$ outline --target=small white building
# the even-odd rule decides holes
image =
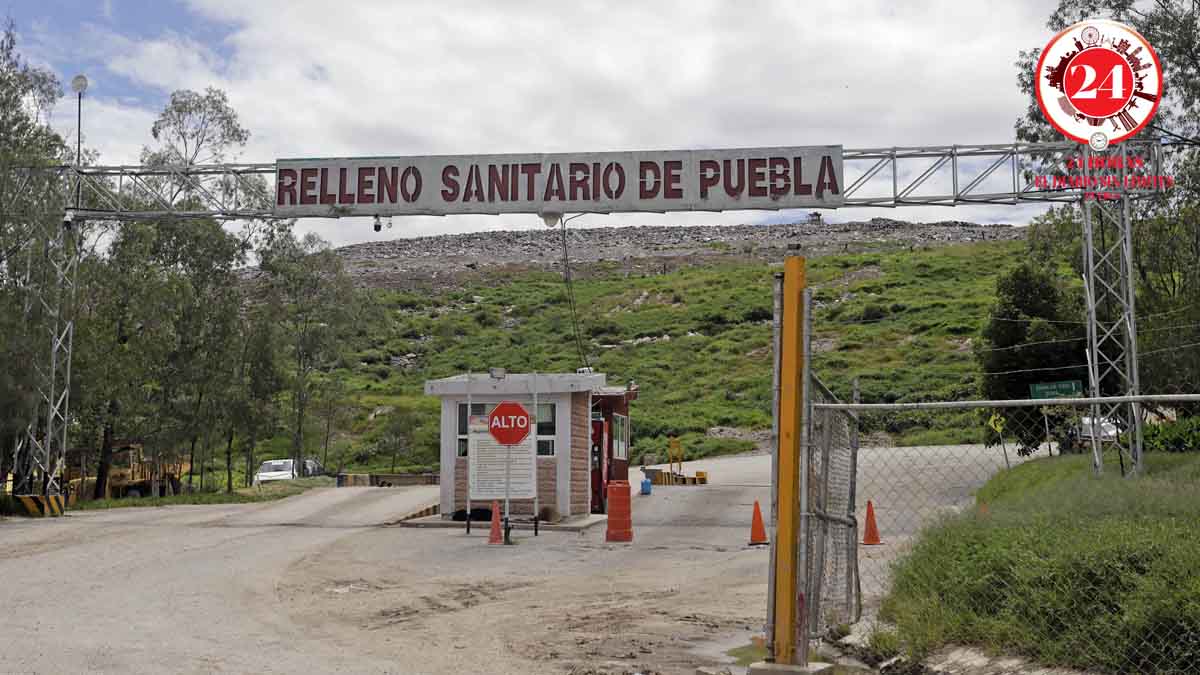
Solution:
[[[501,401],[517,401],[532,411],[536,390],[536,478],[539,509],[552,505],[561,517],[577,517],[596,511],[603,512],[604,490],[609,480],[626,480],[629,442],[628,401],[636,399],[637,389],[632,383],[626,388],[606,387],[606,376],[601,373],[547,374],[505,374],[500,378],[482,373],[426,381],[425,394],[441,397],[440,456],[440,511],[445,519],[468,507],[468,428],[470,416],[486,415]],[[513,499],[510,506],[514,514],[533,514],[533,499]],[[620,402],[614,420],[612,401]],[[490,504],[476,503],[471,507],[486,507]]]

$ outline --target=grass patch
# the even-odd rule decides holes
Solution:
[[[335,483],[332,478],[323,476],[283,481],[276,481],[257,488],[240,488],[231,493],[222,492],[199,492],[154,498],[133,498],[92,500],[78,503],[70,510],[96,510],[133,507],[151,507],[196,504],[230,504],[272,501],[299,494],[316,487],[333,487]]]
[[[728,650],[726,655],[734,659],[737,665],[743,667],[747,667],[754,663],[764,661],[768,654],[765,644],[759,644],[755,641],[747,645]],[[821,659],[814,649],[809,651],[809,661],[820,661]]]
[[[1019,654],[1043,664],[1126,673],[1183,673],[1200,663],[1200,527],[1200,456],[1147,454],[1147,475],[1134,481],[1119,477],[1114,456],[1102,478],[1092,476],[1088,455],[1076,455],[1037,459],[998,474],[977,493],[977,500],[989,508],[954,517],[923,531],[910,554],[895,565],[892,592],[884,601],[880,616],[894,624],[908,654],[917,659],[946,644],[974,644],[990,650]]]
[[[642,391],[632,410],[632,457],[663,449],[669,436],[683,437],[690,458],[745,451],[749,444],[702,439],[709,428],[723,426],[752,430],[770,428],[772,279],[779,266],[739,262],[680,268],[668,273],[625,276],[620,270],[598,270],[574,281],[582,334],[591,365],[617,383],[635,380]],[[354,471],[386,465],[374,447],[387,415],[368,419],[375,406],[403,404],[420,412],[418,440],[404,465],[436,464],[439,406],[423,394],[423,381],[496,366],[515,372],[573,372],[579,365],[568,304],[560,275],[546,272],[491,273],[462,290],[423,293],[370,292],[371,307],[360,335],[347,345],[347,356],[334,375],[348,383],[356,410],[353,422],[338,436],[345,449],[328,463]],[[995,280],[1005,269],[993,261],[1019,260],[1022,242],[981,242],[915,250],[884,244],[876,251],[819,257],[808,260],[808,280],[821,304],[815,316],[816,337],[845,347],[814,357],[815,372],[841,396],[849,395],[851,378],[860,377],[864,402],[965,399],[977,394],[977,366],[971,354],[946,348],[977,332],[994,297]],[[899,413],[867,420],[903,443],[974,442],[983,423],[973,418],[968,425],[950,415]],[[390,358],[410,354],[405,368],[390,367]]]
[[[728,650],[725,654],[733,658],[738,666],[746,667],[756,662],[764,661],[767,655],[766,647],[753,643],[747,645]]]

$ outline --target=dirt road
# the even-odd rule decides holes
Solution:
[[[697,462],[686,470],[708,469],[711,486],[655,487],[653,496],[634,495],[634,544],[606,545],[602,525],[586,532],[518,532],[516,547],[487,546],[485,529],[417,529],[379,526],[437,499],[437,487],[321,489],[271,504],[130,509],[84,513],[49,521],[10,520],[0,524],[0,578],[8,582],[0,594],[0,632],[11,646],[0,672],[56,672],[637,673],[687,673],[720,660],[718,645],[742,645],[763,625],[768,550],[746,546],[754,499],[768,505],[769,456],[748,456]],[[994,463],[990,453],[968,450],[893,449],[864,455],[864,490],[879,484],[879,494],[896,494],[947,473],[986,477]],[[929,504],[959,502],[980,479],[939,482]],[[913,468],[898,478],[895,463]],[[881,521],[885,539],[897,533]]]

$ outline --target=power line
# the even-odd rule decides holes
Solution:
[[[976,373],[980,375],[991,376],[1013,375],[1018,374],[1076,369],[1081,368],[1086,368],[1088,364],[1072,364],[1072,365],[1018,369],[1003,371],[987,371]],[[1200,347],[1200,342],[1194,342],[1164,348],[1140,352],[1138,354],[1139,357],[1146,356],[1175,351],[1188,348]]]
[[[1190,138],[1165,129],[1154,124],[1147,124],[1148,127],[1181,141],[1183,145],[1195,145],[1200,146],[1200,139]]]
[[[1004,375],[1009,375],[1034,372],[1040,372],[1062,370],[1067,370],[1081,368],[1086,368],[1088,364],[1076,364],[1064,366],[1031,368],[1011,370],[1007,371],[989,371],[978,373],[981,375],[989,375],[993,376]]]
[[[1181,349],[1190,348],[1200,346],[1200,342],[1195,342],[1191,343],[1187,343],[1180,345],[1176,345],[1169,347],[1152,350],[1141,352],[1138,353],[1139,357],[1174,351]]]
[[[1046,323],[1059,324],[1086,325],[1087,321],[1069,320],[1051,320],[1038,317],[1030,318],[1017,318],[995,317],[990,317],[990,319],[995,321],[1032,323],[1039,321]]]
[[[994,352],[1014,350],[1026,347],[1049,344],[1074,342],[1078,342],[1087,338],[1081,337],[1055,339],[1023,343],[1003,347],[981,348],[978,351],[989,352]],[[1175,330],[1179,330],[1195,328],[1200,328],[1200,323],[1194,323],[1141,330],[1137,331],[1139,335],[1153,333]]]
[[[1026,323],[1041,322],[1053,324],[1074,325],[1087,325],[1087,321],[1073,320],[1054,320],[1037,317],[1029,318],[990,317],[986,320],[992,320],[1016,323]],[[898,317],[884,317],[876,319],[866,319],[840,320],[836,318],[825,317],[825,321],[839,325],[865,325],[881,323],[889,321],[897,321]],[[1135,317],[1138,321],[1165,316],[1200,308],[1200,305],[1188,305],[1171,310]]]
[[[576,303],[570,269],[569,260],[567,232],[567,220],[560,217],[563,255],[563,272],[569,306],[571,313],[574,335],[581,363],[586,367],[590,367],[585,351],[580,330]]]

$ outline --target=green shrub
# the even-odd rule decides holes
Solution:
[[[991,650],[1020,654],[1042,664],[1127,673],[1183,673],[1200,661],[1200,569],[1194,562],[1200,539],[1200,496],[1192,482],[1200,460],[1168,455],[1147,457],[1148,475],[1133,482],[1112,473],[1098,479],[1091,476],[1089,457],[1076,455],[1034,460],[996,475],[977,495],[989,510],[954,516],[922,531],[910,553],[895,564],[891,592],[881,606],[881,617],[895,624],[906,651],[918,658],[948,643],[980,645]]]
[[[381,363],[387,360],[387,355],[381,351],[376,349],[369,349],[360,353],[359,360],[363,363],[370,365]]]
[[[1148,451],[1175,452],[1193,452],[1200,451],[1200,417],[1190,417],[1160,424],[1145,425],[1144,430],[1144,449]]]
[[[878,304],[867,304],[862,310],[860,314],[859,319],[863,321],[874,321],[884,319],[888,314],[888,309]]]

